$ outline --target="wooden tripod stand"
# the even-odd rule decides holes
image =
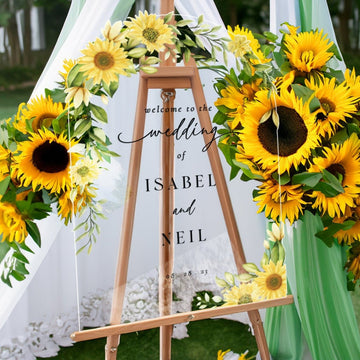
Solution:
[[[126,285],[138,185],[142,148],[142,141],[137,141],[132,143],[128,176],[127,195],[124,207],[124,212],[111,314],[111,326],[77,332],[71,335],[73,340],[80,341],[107,336],[107,342],[105,352],[106,360],[116,360],[117,348],[119,344],[120,334],[142,330],[156,327],[160,327],[160,360],[171,360],[171,340],[173,324],[184,322],[204,319],[216,316],[240,312],[248,312],[262,360],[269,360],[270,356],[261,320],[258,309],[268,307],[288,304],[294,301],[291,296],[279,299],[227,307],[195,311],[171,315],[172,293],[172,278],[166,275],[172,274],[174,253],[173,224],[174,194],[172,190],[162,190],[160,234],[169,234],[168,241],[161,240],[159,247],[160,254],[159,263],[159,296],[160,318],[152,319],[126,324],[120,324]],[[175,94],[175,89],[192,89],[201,127],[205,130],[203,134],[205,144],[211,143],[212,139],[211,131],[212,127],[208,111],[198,111],[206,102],[199,74],[195,63],[192,58],[185,66],[179,67],[173,66],[167,62],[154,74],[140,73],[138,97],[133,135],[133,139],[139,139],[144,136],[145,118],[145,110],[147,103],[148,89],[162,89],[162,94],[164,109],[173,107]],[[234,257],[238,272],[244,272],[242,266],[246,261],[219,155],[217,147],[214,143],[207,151],[231,244]],[[174,174],[174,136],[161,136],[161,174],[164,184],[169,183]],[[162,131],[174,129],[174,117],[171,111],[164,111]],[[173,2],[163,0],[161,13],[168,13],[174,9]]]

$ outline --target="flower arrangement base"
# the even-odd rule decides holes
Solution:
[[[288,239],[284,244],[286,251],[287,272],[289,284],[295,299],[295,303],[288,307],[267,310],[265,322],[265,328],[268,335],[269,347],[274,359],[311,359],[315,360],[326,359],[358,359],[360,352],[360,336],[350,295],[346,285],[346,275],[344,268],[345,250],[336,243],[330,248],[314,235],[324,228],[320,216],[306,211],[294,227],[292,239],[290,228]]]

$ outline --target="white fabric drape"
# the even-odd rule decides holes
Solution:
[[[54,225],[51,218],[42,230],[42,247],[32,259],[33,269],[27,281],[15,285],[14,289],[1,289],[7,297],[0,298],[0,359],[34,359],[34,355],[46,357],[54,356],[58,350],[58,345],[69,345],[69,334],[77,328],[75,269],[72,231],[60,224]],[[137,75],[130,78],[121,78],[119,89],[106,108],[110,120],[105,129],[120,156],[102,176],[99,182],[99,193],[110,201],[104,206],[109,218],[100,223],[101,234],[90,255],[83,253],[77,256],[79,275],[79,289],[82,312],[81,326],[98,326],[107,324],[119,236],[130,145],[119,143],[117,135],[121,132],[128,141],[131,137],[137,91]],[[176,247],[176,271],[182,273],[194,270],[199,273],[192,283],[177,284],[179,290],[187,292],[196,289],[197,283],[204,282],[201,271],[208,271],[206,280],[209,290],[214,284],[215,275],[223,276],[224,271],[235,271],[229,242],[214,186],[203,189],[205,183],[209,181],[211,172],[206,153],[200,151],[204,142],[199,136],[186,143],[183,139],[176,142],[175,154],[186,154],[186,161],[176,161],[176,180],[183,184],[187,181],[197,181],[199,186],[184,190],[176,190],[176,206],[186,208],[196,197],[196,212],[191,217],[179,216],[175,220],[178,233],[178,243],[185,243]],[[159,154],[158,139],[151,139],[144,142],[138,205],[136,215],[131,258],[129,268],[129,281],[139,278],[145,273],[152,274],[158,263],[158,220],[149,218],[158,211],[158,194],[155,180],[158,176]],[[131,7],[132,0],[117,1],[111,0],[101,0],[101,6],[95,1],[72,1],[71,17],[74,21],[69,20],[50,60],[34,89],[33,96],[40,96],[46,88],[54,88],[64,59],[78,57],[87,43],[100,35],[100,31],[114,12],[123,13]],[[234,180],[228,184],[247,259],[258,264],[261,257],[265,226],[262,215],[256,215],[257,208],[252,199],[253,184]],[[222,24],[220,16],[212,0],[200,1],[183,0],[174,2],[181,16],[194,18],[193,14],[204,14],[204,21],[213,24]],[[176,96],[176,106],[183,109],[176,121],[183,118],[187,120],[196,115],[192,109],[192,94],[181,89]],[[209,71],[200,71],[208,106],[212,106],[216,98],[212,86],[215,74]],[[147,292],[146,298],[154,297],[151,277],[140,278],[142,290]],[[149,113],[145,132],[157,127],[161,114]],[[149,96],[149,109],[162,105],[158,91],[150,91]],[[139,303],[134,304],[129,300],[129,311],[125,310],[131,320],[137,314]],[[128,290],[133,291],[131,299],[140,299],[138,282]],[[153,303],[146,305],[147,314],[152,314]],[[198,244],[190,244],[194,237]],[[16,355],[20,350],[27,354]],[[213,106],[211,117],[216,113]],[[228,165],[223,166],[227,173]],[[55,334],[49,339],[49,333]]]

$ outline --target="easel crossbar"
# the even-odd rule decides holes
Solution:
[[[94,329],[91,329],[75,332],[71,335],[71,339],[77,342],[95,339],[105,337],[150,329],[166,325],[172,325],[191,321],[195,321],[237,313],[243,312],[247,312],[264,308],[286,305],[293,303],[293,295],[288,295],[288,296],[281,298],[231,306],[226,306],[175,314],[161,317],[117,325],[111,325]]]

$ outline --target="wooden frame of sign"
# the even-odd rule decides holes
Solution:
[[[107,336],[107,343],[105,349],[105,360],[116,360],[117,350],[121,334],[153,328],[160,327],[160,360],[171,360],[171,340],[173,325],[180,323],[205,319],[213,317],[241,312],[247,312],[252,325],[258,348],[262,360],[269,360],[270,356],[260,315],[257,309],[289,304],[294,301],[291,295],[282,298],[240,305],[200,310],[183,313],[171,314],[172,296],[172,277],[167,275],[172,273],[174,252],[173,227],[174,192],[172,187],[168,190],[162,192],[161,205],[160,234],[168,234],[166,240],[161,236],[159,247],[160,254],[159,261],[159,303],[160,317],[120,325],[127,278],[131,241],[133,228],[142,150],[142,141],[134,141],[131,148],[126,196],[114,288],[110,323],[111,325],[99,328],[74,332],[70,337],[75,341],[83,341]],[[174,107],[175,89],[192,89],[194,99],[203,133],[205,144],[212,143],[211,132],[212,126],[208,111],[199,111],[206,102],[198,70],[193,59],[183,66],[176,67],[171,58],[163,61],[155,74],[140,73],[138,96],[133,134],[133,139],[139,139],[144,136],[145,114],[149,89],[162,89],[162,96],[164,109],[170,109]],[[246,261],[217,147],[212,144],[207,151],[224,217],[238,273],[244,272],[243,265]],[[162,136],[161,141],[161,173],[164,183],[169,183],[174,174],[174,136]],[[164,111],[162,125],[162,131],[171,131],[174,127],[174,117],[172,111]],[[166,14],[174,10],[174,0],[161,0],[161,13]]]

